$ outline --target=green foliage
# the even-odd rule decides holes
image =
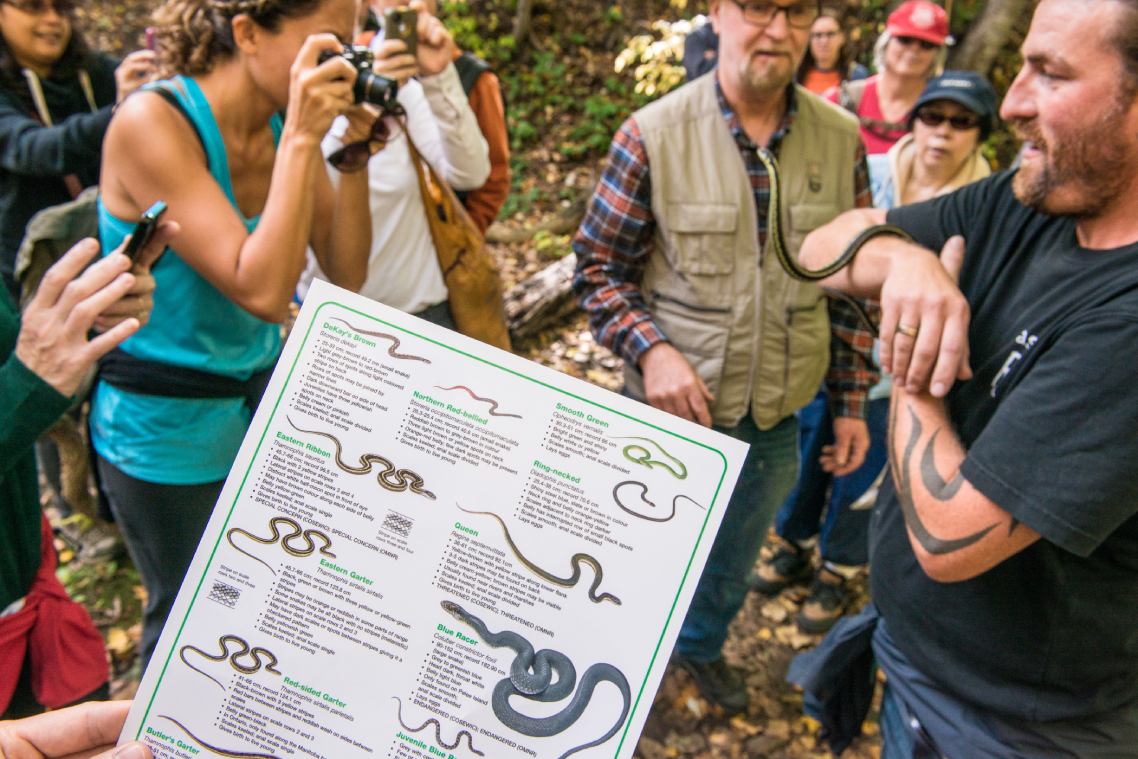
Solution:
[[[142,610],[137,588],[142,585],[137,571],[129,561],[100,560],[91,562],[74,561],[63,565],[57,570],[57,575],[71,597],[88,608],[97,622],[115,621],[119,618],[133,620],[140,619]]]
[[[635,80],[635,93],[651,97],[662,95],[683,83],[685,75],[682,65],[684,41],[694,28],[693,22],[686,20],[671,22],[659,20],[652,25],[653,34],[643,34],[632,37],[617,57],[613,68],[619,74],[630,68]]]

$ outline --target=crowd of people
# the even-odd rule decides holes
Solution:
[[[859,733],[880,668],[887,677],[881,712],[883,757],[1138,757],[1138,456],[1129,336],[1138,321],[1138,4],[1133,0],[1041,0],[1023,45],[1024,65],[1002,102],[982,74],[946,69],[950,16],[932,0],[903,0],[873,45],[872,73],[851,57],[842,11],[811,0],[710,0],[708,22],[687,37],[684,59],[690,82],[631,115],[619,130],[573,246],[578,262],[573,287],[598,342],[624,359],[626,395],[748,443],[748,454],[681,630],[672,660],[725,715],[749,708],[746,674],[723,657],[729,627],[750,592],[773,595],[795,583],[810,583],[795,622],[824,640],[792,665],[791,676],[838,753]],[[458,49],[431,1],[415,0],[417,45],[384,32],[390,0],[167,0],[155,13],[156,46],[115,62],[85,46],[68,0],[0,0],[0,452],[0,714],[0,752],[45,757],[110,751],[124,709],[95,703],[36,717],[36,712],[108,697],[102,638],[57,581],[51,529],[39,505],[35,440],[72,405],[97,364],[88,420],[98,485],[147,590],[140,654],[145,667],[281,347],[279,324],[317,276],[453,330],[456,326],[420,188],[424,162],[457,191],[483,233],[499,212],[510,187],[504,108],[497,78],[485,63]],[[43,277],[28,281],[18,255],[33,215],[65,205],[92,184],[100,189],[90,211],[100,240],[76,242]],[[398,93],[389,103],[360,102],[344,44],[365,45]],[[1002,118],[1024,142],[1015,170],[993,174],[981,147]],[[139,215],[161,199],[168,219],[136,260],[121,254]],[[822,269],[845,250],[853,262],[817,283],[789,272],[781,254]],[[871,601],[854,615],[853,579],[868,570]],[[147,749],[131,743],[113,756],[145,758]]]

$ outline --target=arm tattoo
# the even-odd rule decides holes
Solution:
[[[934,555],[942,555],[962,550],[978,542],[998,525],[994,524],[974,533],[958,539],[944,539],[933,535],[923,523],[914,503],[909,477],[910,465],[922,431],[922,424],[910,405],[909,409],[912,430],[900,462],[895,461],[896,490],[907,527],[924,549]],[[928,467],[922,462],[921,470],[923,483],[938,500],[945,501],[958,491],[963,479],[959,475],[946,485],[932,463],[932,444],[936,436],[935,432],[927,447],[923,458],[928,460]],[[893,433],[896,433],[897,419],[893,419]]]
[[[932,497],[938,501],[945,502],[955,496],[964,482],[963,474],[958,471],[952,481],[947,483],[942,479],[936,467],[934,451],[935,441],[941,430],[937,429],[933,433],[925,447],[920,466],[922,481]]]

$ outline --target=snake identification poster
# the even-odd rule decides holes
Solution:
[[[407,759],[631,758],[747,450],[738,441],[318,281],[306,300],[240,450],[135,699],[122,739],[142,739],[159,759],[223,756]]]

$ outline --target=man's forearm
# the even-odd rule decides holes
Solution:
[[[832,221],[810,233],[806,238],[799,252],[799,261],[809,269],[820,269],[834,261],[858,234],[872,226],[885,223],[886,212],[882,209],[855,209],[841,214]],[[838,290],[857,297],[877,299],[888,271],[891,257],[896,248],[900,238],[881,236],[872,239],[863,246],[852,263],[819,284],[824,287]]]

